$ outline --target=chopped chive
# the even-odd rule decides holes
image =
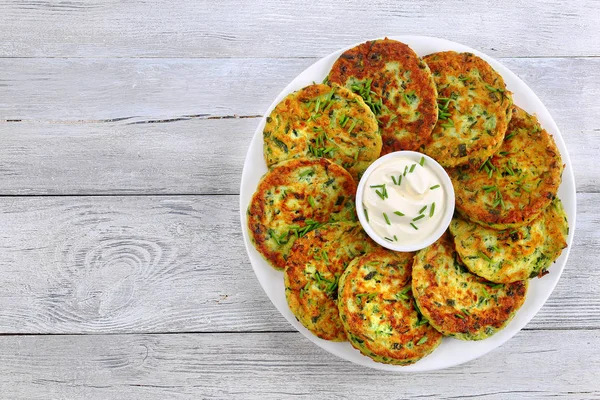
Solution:
[[[383,213],[384,218],[387,224],[390,225],[391,225],[391,223],[386,213]]]
[[[428,339],[427,336],[423,336],[417,343],[417,345],[421,345],[427,342]]]
[[[396,297],[398,297],[404,300],[408,300],[409,298],[408,293],[411,289],[411,286],[407,286],[396,295]]]
[[[370,185],[370,188],[382,188],[386,185],[382,184],[377,184],[379,185]]]
[[[353,120],[351,125],[348,131],[348,134],[350,134],[353,130],[356,125],[356,120]]]
[[[504,140],[508,140],[514,136],[515,134],[516,133],[512,133],[508,135],[506,135]]]
[[[385,200],[384,194],[378,190],[376,190],[376,194],[383,200]]]
[[[417,164],[412,164],[409,171],[411,173],[413,172]]]
[[[384,237],[384,239],[389,241],[392,242],[393,242],[393,240],[387,237]]]
[[[457,318],[464,319],[465,317],[463,315],[459,314],[454,314]]]
[[[315,108],[314,112],[317,113],[318,113],[320,106],[321,100],[319,97],[316,102]]]
[[[316,207],[315,204],[313,197],[309,195],[308,197],[308,201],[311,207],[315,208]]]
[[[415,224],[411,222],[410,225],[416,230],[418,230],[418,228]]]
[[[400,186],[402,182],[402,175],[399,175],[398,178],[398,185]]]
[[[431,205],[430,209],[430,213],[429,214],[430,218],[434,215],[435,207],[435,203],[434,201]]]
[[[483,292],[485,297],[489,297],[489,294],[485,288],[483,286],[482,290]]]
[[[405,169],[403,173],[403,176],[407,176],[406,175],[408,171],[408,166],[405,166]]]
[[[397,241],[398,240],[396,235],[394,235],[394,240]]]
[[[441,186],[438,184],[436,185],[435,185],[431,187],[430,186],[430,190],[433,190],[438,188]]]
[[[413,218],[413,221],[417,221],[425,217],[425,215],[421,215],[423,214],[416,216],[418,217]]]
[[[422,214],[427,208],[427,205],[425,205],[418,213],[418,214]]]
[[[369,218],[367,208],[365,207],[363,207],[364,212],[367,222],[369,222]]]
[[[504,287],[504,284],[500,283],[496,284],[490,285],[489,286],[494,289],[499,289]]]
[[[301,173],[299,175],[300,178],[305,177],[305,176],[310,174],[314,172],[312,169],[307,169],[309,170],[304,171]]]
[[[347,122],[349,119],[350,118],[346,115],[342,116],[342,117],[340,121],[340,125],[343,129],[347,123]]]
[[[421,166],[424,166],[425,160],[423,156],[422,156],[419,163]]]
[[[394,185],[398,185],[397,181],[395,177],[395,176],[392,175],[391,177],[394,184]]]
[[[393,213],[399,216],[405,216],[405,214],[399,211],[396,211]]]
[[[480,251],[479,253],[480,257],[485,259],[486,261],[491,262],[492,262],[492,259],[484,253]]]
[[[485,185],[481,188],[487,193],[488,193],[497,189],[497,187],[492,185]]]

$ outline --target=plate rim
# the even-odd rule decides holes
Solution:
[[[541,296],[536,298],[538,305],[535,310],[523,318],[518,329],[513,325],[519,314],[511,321],[503,331],[483,341],[471,342],[466,343],[491,343],[485,350],[470,354],[456,362],[449,362],[424,368],[422,361],[428,359],[431,355],[414,364],[406,366],[378,363],[363,355],[356,360],[347,355],[348,351],[337,345],[348,344],[348,342],[332,342],[323,340],[315,336],[293,317],[286,302],[282,305],[274,298],[275,294],[267,290],[267,277],[259,269],[258,262],[254,262],[251,253],[256,252],[261,261],[271,270],[267,274],[283,274],[270,267],[251,244],[247,229],[247,204],[243,204],[245,198],[251,199],[252,194],[248,195],[245,188],[248,178],[250,166],[254,161],[251,150],[258,137],[262,137],[262,131],[267,116],[286,95],[297,89],[293,89],[305,74],[322,63],[333,58],[332,64],[342,52],[367,41],[382,39],[378,38],[364,40],[334,51],[318,59],[293,78],[279,93],[261,118],[251,140],[245,158],[241,177],[239,201],[241,229],[246,252],[254,273],[267,297],[284,318],[305,337],[327,352],[354,364],[385,371],[405,373],[437,370],[457,366],[481,357],[506,343],[526,326],[539,312],[553,292],[566,266],[572,245],[576,228],[577,196],[575,178],[569,154],[561,132],[549,111],[531,88],[511,70],[495,59],[482,52],[465,45],[442,38],[417,35],[394,35],[387,38],[405,43],[412,48],[411,42],[422,41],[437,47],[448,47],[460,52],[470,52],[482,58],[501,74],[506,82],[506,76],[523,88],[523,93],[513,93],[513,95],[524,95],[538,112],[533,114],[540,118],[539,112],[542,111],[544,121],[539,121],[545,129],[550,132],[557,144],[565,167],[563,171],[561,187],[572,198],[570,202],[571,212],[565,207],[569,220],[568,247],[562,251],[560,265],[553,265],[551,271],[556,273],[555,279],[547,283],[547,288]],[[457,339],[445,338],[444,341],[454,341]],[[514,329],[507,330],[512,324]],[[436,52],[449,50],[433,50]],[[267,171],[266,163],[263,169]],[[256,186],[250,192],[254,193]],[[352,348],[355,353],[359,351]]]

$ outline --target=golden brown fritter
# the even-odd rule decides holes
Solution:
[[[514,316],[525,300],[528,281],[520,281],[508,284],[496,284],[485,280],[471,273],[459,261],[450,235],[446,233],[434,244],[418,252],[414,260],[412,275],[412,289],[419,308],[432,326],[444,335],[463,340],[480,340],[491,336],[506,326]]]
[[[465,217],[477,223],[497,229],[506,229],[526,225],[537,217],[551,202],[556,196],[561,180],[563,166],[560,154],[551,135],[541,128],[536,118],[514,105],[511,121],[504,141],[498,152],[480,166],[470,166],[458,167],[448,171],[453,183],[456,197],[456,209]]]
[[[337,306],[338,280],[343,271],[354,258],[379,247],[365,233],[359,223],[353,222],[337,222],[324,225],[296,240],[289,255],[285,269],[284,279],[286,290],[286,299],[291,310],[299,321],[314,334],[322,339],[336,341],[346,341],[346,336],[339,315]]]
[[[431,54],[423,58],[431,70],[437,87],[438,95],[439,118],[431,136],[431,140],[425,146],[424,151],[446,168],[469,163],[478,166],[494,153],[502,143],[510,117],[512,98],[506,87],[502,77],[484,60],[470,53],[461,53],[447,51]]]
[[[567,217],[560,201],[557,197],[536,219],[526,226],[500,231],[484,227],[457,216],[451,221],[450,230],[454,237],[457,251],[461,260],[471,272],[493,282],[502,283],[510,283],[543,275],[551,263],[555,261],[567,245],[566,239],[568,231]]]
[[[357,181],[372,162],[380,156],[382,143],[375,117],[360,96],[354,94],[347,89],[336,85],[332,87],[322,84],[313,84],[289,95],[276,106],[268,118],[263,132],[264,144],[264,154],[267,166],[292,158],[310,158],[325,157],[347,169]]]
[[[355,220],[354,200],[356,189],[356,184],[348,172],[341,167],[324,158],[317,159],[291,159],[275,165],[262,177],[252,198],[247,212],[250,238],[256,248],[275,269],[284,269],[289,251],[296,238],[303,235],[324,223],[342,220]]]
[[[428,67],[409,46],[403,43],[387,39],[366,42],[344,52],[334,64],[328,76],[329,82],[341,85],[361,95],[377,117],[383,141],[382,155],[399,150],[417,150],[428,141],[437,119],[437,96],[434,81]]]
[[[424,320],[415,307],[411,289],[411,267],[414,253],[400,253],[382,249],[358,258],[351,262],[339,281],[338,306],[341,319],[349,340],[354,347],[375,361],[390,364],[406,365],[414,363],[431,353],[441,342],[441,335]]]

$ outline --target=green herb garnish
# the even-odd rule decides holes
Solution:
[[[390,225],[391,225],[391,223],[386,213],[383,213],[384,218],[387,224]]]

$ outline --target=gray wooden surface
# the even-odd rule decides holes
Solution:
[[[427,398],[600,398],[600,162],[600,1],[405,1],[291,2],[271,0],[254,1],[1,1],[0,9],[0,399],[256,398],[372,398],[376,399]],[[329,355],[295,332],[270,303],[254,276],[241,241],[238,204],[239,184],[244,155],[260,116],[284,86],[312,62],[339,48],[378,35],[420,34],[443,37],[469,45],[497,58],[527,82],[545,103],[561,129],[573,163],[578,193],[578,226],[568,263],[554,294],[527,327],[499,349],[464,366],[423,374],[389,374],[358,367]]]

